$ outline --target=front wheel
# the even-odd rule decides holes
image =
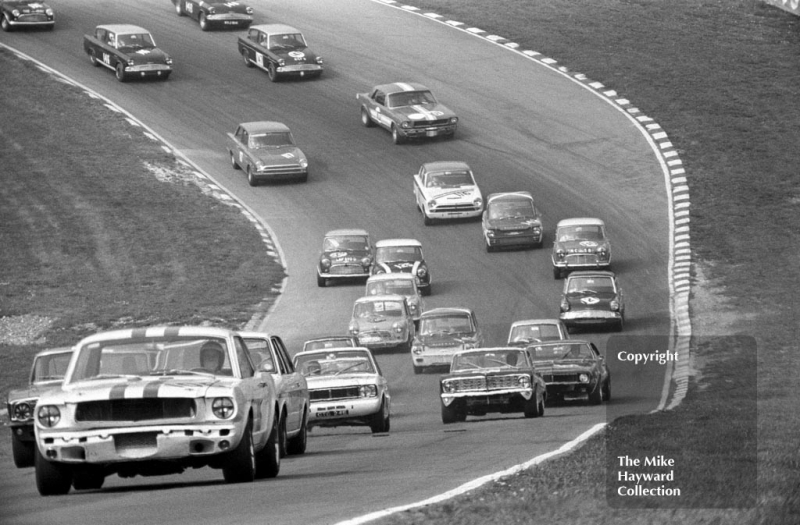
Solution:
[[[397,145],[401,144],[405,142],[405,138],[395,125],[392,125],[391,131],[392,135],[392,139],[394,144]]]
[[[12,449],[14,465],[18,468],[24,468],[34,466],[34,456],[36,444],[33,442],[24,442],[12,429]]]
[[[370,424],[370,426],[372,433],[384,433],[389,431],[390,427],[390,407],[385,398],[383,398],[379,412],[374,415]]]
[[[457,402],[452,402],[449,406],[441,405],[441,415],[443,424],[449,424],[458,422],[462,422],[466,420],[466,413]]]
[[[589,393],[589,403],[595,405],[599,405],[603,403],[604,399],[604,390],[602,385],[598,384],[593,392]]]
[[[0,27],[1,25],[3,31],[6,32],[10,32],[12,29],[12,27],[8,20],[5,16],[2,16],[2,18],[0,21]]]
[[[256,467],[255,451],[253,442],[252,427],[252,420],[248,420],[242,437],[237,447],[230,454],[223,468],[223,475],[226,482],[231,483],[251,482],[255,479]]]
[[[42,456],[37,446],[35,446],[35,475],[37,488],[41,496],[59,495],[63,495],[68,493],[72,484],[72,473],[68,466],[54,462],[50,462]]]
[[[232,153],[231,151],[230,156],[231,165],[234,170],[241,170],[241,168],[236,161],[235,156],[233,152]]]
[[[276,67],[274,62],[270,62],[268,66],[268,72],[267,70],[269,80],[272,82],[277,82],[278,78],[278,75]]]
[[[374,121],[372,119],[369,114],[368,110],[364,107],[362,107],[361,110],[361,121],[364,127],[374,127],[375,125]]]
[[[559,280],[561,277],[561,269],[558,267],[553,267],[553,277],[555,280]]]
[[[319,275],[317,275],[317,283],[318,287],[326,287],[327,283],[327,279]]]
[[[257,186],[258,183],[254,175],[250,166],[248,165],[246,172],[247,176],[247,179],[250,186]]]
[[[523,411],[526,418],[536,418],[540,417],[544,415],[544,399],[534,394],[531,400],[525,402]]]
[[[101,470],[95,469],[90,469],[86,470],[73,472],[73,480],[72,485],[75,490],[96,490],[102,488],[105,479],[105,475]]]
[[[202,31],[208,31],[210,27],[210,25],[208,21],[205,13],[200,13],[199,22],[200,27]]]

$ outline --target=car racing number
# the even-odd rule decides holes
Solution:
[[[185,9],[187,13],[193,13],[194,4],[191,2],[186,2],[185,5]]]
[[[264,55],[258,52],[255,53],[256,57],[256,62],[259,67],[264,68]]]
[[[111,64],[110,54],[104,52],[102,58],[103,62],[109,65]]]

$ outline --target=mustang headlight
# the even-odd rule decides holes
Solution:
[[[433,199],[429,201],[428,200],[427,204],[429,208],[431,208],[435,207],[437,203],[435,199],[434,201]]]
[[[209,7],[208,10],[209,14],[215,14],[216,8],[212,6],[213,7]]]
[[[428,271],[426,265],[422,265],[418,268],[417,272],[417,276],[421,278],[423,278],[427,275]]]
[[[450,119],[450,123],[452,124],[456,124],[458,121],[458,117],[451,117]]]
[[[589,375],[585,373],[581,373],[579,376],[579,381],[582,383],[588,383],[590,378],[589,379]]]
[[[349,328],[350,333],[354,335],[358,335],[359,332],[359,328],[357,324],[351,324]]]
[[[412,127],[412,123],[408,121],[402,121],[400,125],[402,128],[407,129]]]
[[[299,164],[301,168],[307,168],[308,164],[307,159],[302,159]]]
[[[377,386],[373,384],[371,385],[363,385],[359,387],[359,397],[364,398],[373,397],[377,397]]]
[[[228,397],[219,397],[212,400],[212,411],[215,416],[220,419],[230,419],[233,415],[235,406],[232,398]]]
[[[60,411],[57,406],[50,405],[46,405],[39,408],[37,412],[37,417],[40,424],[45,427],[51,428],[59,423],[61,416]]]
[[[35,401],[19,402],[13,406],[11,414],[11,419],[14,421],[27,421],[33,419],[33,405],[35,405]]]
[[[565,299],[562,299],[560,306],[560,308],[562,312],[566,312],[570,310],[570,306],[569,302]]]
[[[166,57],[165,59],[165,63],[168,65],[172,65],[173,63],[173,61],[171,57]]]
[[[130,66],[135,66],[135,60],[133,59],[129,59],[127,65]]]
[[[370,257],[365,257],[361,259],[361,264],[366,267],[370,266],[372,261]]]
[[[280,67],[284,67],[285,65],[285,60],[283,59],[278,59],[278,66]]]

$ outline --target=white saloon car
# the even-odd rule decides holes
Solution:
[[[415,323],[419,320],[421,314],[424,310],[424,301],[422,297],[422,293],[417,286],[417,280],[414,275],[405,273],[385,273],[381,274],[376,274],[368,278],[366,285],[365,296],[393,294],[405,296],[408,303],[408,306]]]
[[[470,168],[465,162],[451,161],[440,161],[423,164],[418,172],[414,177],[414,192],[416,204],[422,213],[425,225],[431,225],[434,220],[443,219],[476,218],[481,216],[483,209],[483,197]]]
[[[208,327],[151,327],[102,332],[85,338],[76,345],[61,389],[42,395],[36,407],[35,434],[37,446],[34,459],[37,488],[42,495],[66,494],[70,489],[99,489],[110,474],[128,477],[182,473],[185,469],[205,466],[222,469],[226,482],[249,482],[257,478],[277,476],[280,466],[276,389],[270,373],[256,370],[242,337],[230,330]]]
[[[343,347],[300,352],[294,356],[294,365],[306,378],[309,388],[311,407],[309,419],[309,427],[319,426],[324,427],[368,425],[373,433],[384,433],[390,430],[390,411],[391,397],[387,381],[369,349],[362,347]]]

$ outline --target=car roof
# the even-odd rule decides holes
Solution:
[[[373,275],[368,278],[367,282],[385,281],[394,280],[398,280],[398,279],[411,281],[416,283],[416,275],[409,273],[405,273],[394,272],[390,273],[382,273]]]
[[[604,226],[604,221],[600,219],[596,218],[568,218],[570,219],[565,219],[558,222],[556,227],[576,226],[583,225],[593,225]]]
[[[411,82],[396,82],[392,83],[384,84],[374,87],[386,93],[391,94],[400,92],[421,91],[430,91],[427,87],[419,83]]]
[[[289,131],[289,127],[282,123],[273,121],[256,121],[250,122],[240,123],[239,126],[245,129],[250,134],[261,132],[284,132]]]
[[[355,303],[361,303],[377,301],[382,300],[394,300],[406,302],[405,296],[394,294],[383,294],[385,295],[364,296],[356,299]]]
[[[458,161],[436,161],[423,164],[424,169],[429,172],[449,171],[462,170],[467,170],[471,171],[471,169],[466,162]]]
[[[417,240],[413,239],[385,239],[376,242],[376,248],[386,247],[409,246],[416,246],[421,247],[421,242]]]
[[[249,29],[256,29],[269,34],[281,34],[298,33],[302,32],[291,26],[284,24],[259,24],[257,25],[251,25]]]
[[[98,25],[96,28],[105,29],[116,34],[148,33],[151,32],[141,27],[130,24],[105,24],[103,25]]]
[[[244,338],[268,338],[272,335],[265,332],[247,331],[237,331],[237,334]]]
[[[421,314],[421,318],[434,317],[451,314],[467,314],[472,315],[473,313],[472,309],[468,308],[452,307],[442,307],[438,308],[427,310]]]
[[[609,277],[613,278],[616,276],[614,272],[610,271],[602,270],[582,270],[580,271],[574,271],[570,273],[567,277],[567,279],[574,277],[588,277],[592,276],[597,277]]]
[[[319,354],[324,354],[329,353],[333,351],[363,351],[371,355],[373,354],[368,348],[360,346],[354,347],[336,347],[303,351],[298,352],[294,355],[293,360],[300,356],[312,355]]]
[[[362,229],[357,229],[341,229],[331,230],[326,233],[324,237],[342,236],[349,235],[358,235],[367,236],[369,235],[367,231]]]
[[[511,328],[517,327],[518,326],[535,325],[550,324],[555,325],[563,323],[558,319],[554,319],[550,318],[548,319],[533,319],[516,321],[512,323]]]
[[[135,340],[153,337],[184,336],[210,337],[225,338],[232,334],[231,330],[215,327],[187,326],[158,326],[152,327],[125,329],[102,332],[86,337],[77,344],[81,346],[94,342],[125,339]]]
[[[72,353],[75,347],[57,347],[55,348],[45,349],[35,354],[34,358],[65,353]]]
[[[592,344],[587,340],[579,339],[568,339],[570,340],[551,341],[543,342],[539,342],[533,343],[528,345],[528,347],[551,346],[561,346],[571,344],[584,344],[588,345]]]
[[[526,200],[533,201],[533,197],[530,192],[526,191],[516,191],[518,192],[495,193],[489,195],[487,199],[487,205],[494,201],[503,201]]]
[[[502,346],[498,347],[483,347],[466,350],[462,350],[454,353],[453,355],[461,355],[474,353],[481,354],[486,352],[501,351],[525,351],[525,349],[519,347]]]
[[[329,336],[325,336],[317,337],[307,340],[303,343],[318,342],[343,339],[352,340],[357,339],[353,336],[349,335],[333,335]]]

